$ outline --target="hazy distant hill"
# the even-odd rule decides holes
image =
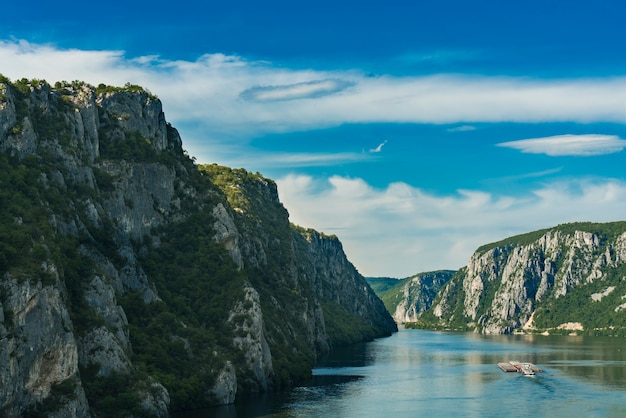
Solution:
[[[385,278],[381,277],[373,278],[367,278],[366,276],[366,280],[374,291],[379,295],[384,292],[397,285],[401,280],[394,278]]]
[[[626,335],[626,222],[607,223],[572,223],[513,237],[480,247],[470,259],[468,265],[459,271],[441,290],[431,308],[420,317],[416,326],[475,331],[485,333],[509,333],[522,328],[530,332],[570,333]]]

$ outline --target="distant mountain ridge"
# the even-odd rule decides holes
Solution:
[[[514,332],[521,329],[526,332],[581,333],[593,335],[626,335],[626,222],[605,223],[571,223],[512,237],[480,247],[471,257],[467,266],[458,271],[440,291],[429,310],[424,313],[413,326],[430,328],[464,330],[494,334]]]

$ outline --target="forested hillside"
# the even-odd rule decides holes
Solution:
[[[167,416],[169,411],[232,402],[239,393],[277,389],[308,377],[315,358],[336,345],[388,335],[397,327],[371,289],[346,258],[338,238],[289,224],[288,212],[279,201],[275,183],[259,174],[212,165],[198,167],[184,150],[177,130],[166,122],[159,99],[139,86],[91,86],[81,82],[51,84],[37,80],[12,81],[0,76],[0,415],[13,416]]]
[[[516,331],[595,335],[626,335],[626,222],[606,223],[572,223],[513,237],[480,247],[471,258],[467,266],[460,270],[442,289],[430,309],[422,315],[414,326],[445,329],[468,330],[485,333],[510,333]]]

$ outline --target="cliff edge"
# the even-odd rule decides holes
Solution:
[[[626,335],[626,320],[623,314],[626,307],[626,222],[606,223],[572,223],[513,237],[481,247],[472,255],[467,266],[460,270],[440,291],[431,308],[418,319],[417,327],[465,330],[491,334],[519,332],[570,333],[596,335]]]
[[[395,324],[360,274],[346,258],[338,239],[290,224],[274,182],[257,174],[211,165],[198,167],[183,149],[178,131],[166,122],[159,99],[139,86],[91,86],[81,82],[51,84],[36,80],[11,81],[0,76],[0,372],[0,415],[65,416],[106,416],[112,414],[167,416],[169,411],[233,402],[238,393],[269,390],[291,385],[309,376],[314,359],[336,345],[388,335],[396,330]]]

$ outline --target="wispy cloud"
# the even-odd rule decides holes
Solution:
[[[521,174],[520,175],[501,177],[497,179],[501,182],[508,182],[518,180],[544,177],[559,173],[563,170],[563,167],[556,168],[539,171]]]
[[[467,132],[476,130],[476,127],[471,125],[463,125],[455,127],[453,127],[446,130],[449,132]]]
[[[524,153],[541,154],[545,154],[551,156],[593,156],[602,155],[620,152],[626,147],[626,141],[614,135],[589,134],[583,135],[573,135],[567,134],[547,137],[526,139],[499,143],[498,146],[511,148],[519,150]]]
[[[422,271],[446,268],[458,268],[466,265],[473,251],[481,245],[513,235],[553,226],[564,222],[583,221],[605,222],[623,219],[623,209],[626,205],[626,183],[614,180],[593,181],[588,179],[549,183],[522,196],[495,195],[477,190],[463,190],[451,195],[434,195],[404,183],[393,183],[382,189],[372,187],[363,179],[334,176],[326,179],[292,175],[278,180],[281,199],[288,208],[292,222],[325,231],[341,230],[341,239],[349,258],[366,275],[392,275],[402,277]],[[407,259],[411,261],[412,271],[406,271]]]
[[[348,164],[363,160],[367,157],[360,153],[351,153],[347,152],[333,153],[308,153],[296,152],[292,153],[276,152],[272,153],[260,151],[256,151],[253,155],[243,155],[239,154],[232,157],[232,161],[225,162],[231,165],[250,167],[254,167],[258,165],[259,161],[263,161],[263,164],[267,166],[296,168],[299,167],[318,167],[329,166],[339,164]]]
[[[369,150],[370,153],[379,153],[381,152],[383,147],[389,141],[385,140],[381,143],[375,148]]]
[[[287,85],[277,86],[256,86],[243,91],[240,96],[248,100],[261,101],[275,101],[317,98],[337,93],[354,85],[354,83],[347,80],[329,79],[327,80],[318,80]]]

